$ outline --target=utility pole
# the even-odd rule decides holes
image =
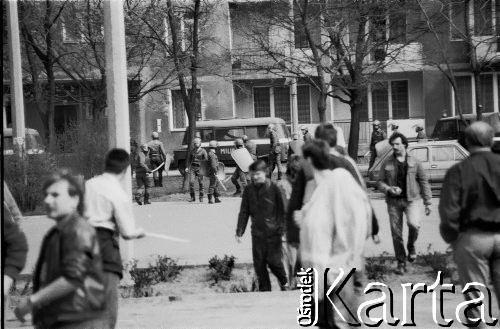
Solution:
[[[130,153],[130,137],[129,114],[126,55],[125,40],[124,14],[123,9],[123,0],[104,0],[104,25],[106,72],[107,103],[108,131],[109,148],[121,148]],[[132,186],[130,168],[129,166],[126,173],[123,177],[121,183],[128,195],[132,196]],[[133,242],[129,241],[127,251],[126,259],[132,260],[134,256],[134,246]]]
[[[294,76],[292,76],[290,86],[291,101],[292,119],[292,133],[298,132],[299,128],[298,117],[298,111],[297,88],[297,78]],[[295,39],[294,32],[294,10],[293,0],[290,0],[289,3],[290,6],[289,13],[291,27],[290,31],[290,61],[293,61],[294,57],[295,50],[294,37]]]
[[[25,119],[24,110],[23,87],[22,79],[21,58],[18,16],[17,1],[13,0],[7,0],[7,12],[9,60],[10,78],[10,90],[11,108],[13,128],[13,139],[15,152],[22,158],[24,157],[25,145]]]

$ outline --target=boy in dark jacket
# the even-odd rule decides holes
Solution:
[[[268,266],[279,281],[282,290],[288,289],[287,277],[282,260],[282,236],[284,232],[284,206],[279,187],[268,178],[266,178],[266,163],[262,160],[257,160],[249,167],[252,181],[243,192],[236,233],[236,238],[239,243],[246,229],[249,217],[251,218],[252,251],[254,268],[258,281],[259,291],[271,291],[271,285],[267,267]]]
[[[218,169],[218,158],[216,154],[217,141],[213,140],[209,142],[209,150],[208,154],[209,168],[208,176],[209,178],[208,201],[209,204],[213,204],[214,202],[211,197],[214,197],[216,203],[220,203],[219,194],[217,184],[218,182],[216,177]]]

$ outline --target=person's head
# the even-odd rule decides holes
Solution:
[[[61,170],[48,177],[48,178],[43,185],[44,199],[43,201],[46,209],[47,216],[52,219],[58,220],[63,218],[76,212],[81,216],[83,216],[84,209],[83,198],[84,193],[82,184],[66,170]]]
[[[322,123],[316,128],[315,133],[315,138],[321,140],[326,141],[328,145],[332,148],[336,146],[337,144],[337,131],[333,125],[334,124],[328,123]]]
[[[326,141],[317,139],[305,144],[302,149],[303,151],[303,156],[314,168],[318,170],[322,170],[329,169],[329,147]]]
[[[301,157],[298,155],[294,154],[289,157],[287,164],[287,174],[293,182],[301,168],[301,162],[300,164]]]
[[[234,142],[235,147],[238,149],[238,148],[242,148],[244,145],[243,139],[237,138]]]
[[[217,141],[215,140],[211,140],[209,143],[209,148],[212,149],[216,149],[218,145]]]
[[[149,149],[148,145],[145,143],[141,145],[141,150],[143,153],[147,153]]]
[[[159,135],[158,132],[152,132],[152,136],[151,134],[152,139],[159,139]]]
[[[201,139],[197,137],[197,139],[196,137],[193,141],[193,144],[195,148],[200,148],[201,146]]]
[[[391,127],[393,131],[397,131],[399,127],[397,124],[392,124]]]
[[[419,132],[424,130],[424,128],[419,124],[418,123],[415,127],[416,132]]]
[[[395,156],[404,155],[408,146],[408,141],[405,135],[404,135],[400,133],[396,132],[389,138],[389,144],[392,146]]]
[[[243,135],[242,138],[243,142],[246,143],[249,139],[247,135]]]
[[[269,132],[276,130],[275,129],[275,125],[271,123],[272,124],[267,125],[269,126],[267,127]]]
[[[298,132],[294,132],[292,136],[293,140],[299,140],[299,133]]]
[[[302,134],[305,135],[308,131],[308,127],[306,126],[301,126],[300,131],[301,129]]]
[[[494,132],[493,128],[487,123],[482,121],[478,121],[473,123],[465,129],[465,143],[468,150],[471,151],[478,148],[490,148],[493,142]]]
[[[374,122],[373,120],[372,126],[373,124],[373,129],[376,130],[380,129],[381,124],[379,120],[375,120]]]
[[[266,177],[267,167],[266,162],[260,159],[252,163],[249,167],[249,169],[252,181],[256,184],[262,184],[266,181]]]
[[[105,172],[106,172],[118,175],[124,173],[127,169],[130,164],[130,157],[127,151],[123,149],[115,148],[109,151],[106,155],[105,162]]]

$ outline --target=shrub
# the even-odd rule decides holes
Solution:
[[[440,271],[442,272],[443,278],[453,278],[456,271],[456,266],[451,255],[451,252],[446,252],[446,253],[435,251],[431,251],[431,244],[429,244],[427,248],[427,254],[420,253],[416,261],[422,265],[430,267],[435,275]]]
[[[235,257],[231,255],[232,256],[225,255],[224,258],[220,259],[216,256],[212,257],[209,261],[209,268],[211,277],[216,283],[221,280],[230,280],[232,271],[234,267],[235,263]]]
[[[162,256],[158,255],[156,259],[156,267],[155,265],[156,273],[156,278],[157,282],[167,282],[172,281],[181,273],[182,267],[178,265],[176,261],[166,256]]]
[[[372,257],[366,258],[365,267],[366,274],[369,280],[379,281],[383,281],[385,279],[386,275],[392,273],[392,268],[391,264],[392,262],[392,258],[388,256],[388,252],[383,252],[380,256],[376,257]]]
[[[41,202],[43,198],[43,194],[42,187],[44,182],[44,178],[57,169],[55,157],[49,153],[41,153],[43,154],[29,155],[23,160],[15,156],[10,156],[4,157],[5,163],[4,162],[5,179],[13,196],[18,204],[21,211],[34,211]]]
[[[152,295],[152,285],[157,283],[156,278],[157,274],[155,269],[151,267],[145,268],[138,268],[137,266],[138,260],[132,260],[129,272],[134,282],[134,297],[147,297]]]

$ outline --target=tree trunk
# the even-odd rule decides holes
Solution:
[[[326,104],[327,94],[322,92],[321,91],[317,104],[317,108],[319,116],[319,121],[322,122],[326,122]]]
[[[56,137],[54,117],[55,107],[55,79],[53,69],[51,65],[47,67],[48,92],[47,107],[47,112],[48,130],[49,132],[48,137],[49,149],[54,150],[56,146]]]
[[[480,72],[476,71],[473,73],[474,77],[475,92],[476,106],[476,117],[477,121],[481,121],[484,108],[484,106],[482,103],[482,88],[481,81]]]
[[[360,93],[356,89],[351,92],[352,101],[353,100],[350,106],[351,108],[351,117],[349,137],[348,146],[348,153],[351,158],[357,161],[358,153],[359,135],[360,123],[360,110],[361,106]]]

